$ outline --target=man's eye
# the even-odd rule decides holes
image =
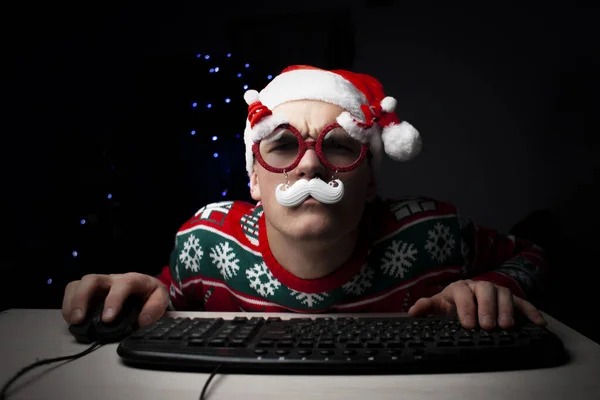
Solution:
[[[297,145],[289,143],[285,144],[280,144],[273,146],[272,151],[282,151],[295,150],[297,147]]]

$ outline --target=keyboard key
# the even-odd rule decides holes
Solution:
[[[223,339],[212,339],[208,344],[213,347],[224,347],[227,342]]]
[[[350,341],[345,344],[346,349],[347,348],[362,348],[363,346],[362,342],[358,341]]]
[[[320,341],[317,346],[319,348],[333,348],[335,347],[335,343],[334,342],[330,340],[331,341]]]
[[[246,341],[244,340],[237,339],[233,339],[229,341],[229,345],[233,347],[244,347],[246,343]]]

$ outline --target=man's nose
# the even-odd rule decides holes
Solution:
[[[305,178],[310,179],[318,177],[323,178],[326,173],[326,169],[319,158],[314,148],[309,148],[305,152],[296,168],[296,173],[299,178]]]

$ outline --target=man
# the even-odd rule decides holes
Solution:
[[[455,207],[434,199],[414,197],[383,201],[377,196],[375,176],[384,152],[396,161],[408,161],[418,154],[422,146],[419,132],[395,113],[396,99],[385,95],[381,84],[373,77],[341,70],[329,71],[307,66],[295,66],[286,69],[259,93],[251,89],[243,96],[250,107],[245,129],[246,165],[250,180],[250,193],[256,204],[234,201],[211,204],[200,209],[177,233],[170,261],[157,278],[135,273],[120,275],[89,275],[66,286],[62,312],[67,322],[76,323],[86,311],[88,299],[97,292],[107,293],[104,320],[110,321],[130,294],[141,295],[147,300],[138,321],[142,327],[161,317],[167,308],[179,310],[293,312],[310,313],[333,312],[407,312],[412,316],[456,313],[465,329],[479,324],[484,329],[512,327],[516,312],[543,326],[543,316],[526,298],[540,290],[547,267],[543,251],[536,245],[486,229],[459,215]]]

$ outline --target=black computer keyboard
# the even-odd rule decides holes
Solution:
[[[126,364],[143,368],[210,371],[220,364],[222,371],[246,373],[356,374],[478,372],[553,367],[566,362],[566,352],[560,339],[553,333],[546,329],[524,321],[510,329],[484,330],[478,327],[470,330],[463,329],[456,317],[411,318],[407,317],[364,317],[360,318],[293,317],[289,319],[252,317],[220,318],[171,318],[165,316],[152,325],[136,331],[119,344],[117,352]]]

